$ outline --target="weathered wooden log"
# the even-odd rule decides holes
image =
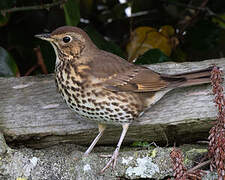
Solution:
[[[8,143],[16,142],[24,144],[31,147],[40,148],[62,142],[73,142],[77,144],[88,145],[98,132],[96,122],[87,121],[76,116],[67,106],[56,91],[54,80],[54,75],[39,76],[16,78],[0,78],[0,128],[4,135]],[[213,102],[213,97],[210,85],[196,86],[176,89],[170,92],[157,103],[148,110],[141,118],[134,122],[129,129],[126,137],[123,143],[128,143],[136,141],[174,142],[186,143],[191,141],[207,139],[209,129],[216,117],[216,109]],[[165,63],[148,66],[152,69],[159,72],[172,74],[205,68],[213,64],[223,68],[225,67],[225,59],[220,59],[210,60],[199,62],[189,62],[177,64],[175,63]],[[106,131],[99,144],[112,144],[117,142],[122,128],[110,125]]]

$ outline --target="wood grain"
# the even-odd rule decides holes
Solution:
[[[22,143],[30,147],[41,148],[63,142],[73,142],[77,144],[88,145],[98,132],[96,122],[87,121],[76,116],[66,105],[56,91],[54,80],[54,75],[49,75],[45,76],[39,76],[16,78],[0,78],[0,128],[4,135],[8,143]],[[167,143],[179,142],[184,143],[197,140],[207,140],[208,132],[216,116],[216,109],[214,103],[210,85],[202,85],[185,88],[180,88],[170,92],[157,103],[148,110],[141,118],[134,122],[128,131],[124,143],[130,143],[134,141],[151,141]],[[205,68],[213,64],[223,68],[225,67],[225,59],[217,59],[213,60],[208,60],[200,62],[188,62],[179,64],[173,63],[164,63],[148,66],[157,72],[173,74]],[[121,131],[121,127],[112,126],[108,126],[105,134],[98,144],[115,144],[118,140]]]

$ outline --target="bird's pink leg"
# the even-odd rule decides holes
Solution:
[[[98,134],[89,147],[84,154],[84,156],[87,156],[92,150],[103,134],[104,130],[106,129],[106,125],[100,124],[98,124],[99,133]]]
[[[115,168],[117,160],[117,159],[121,145],[123,141],[127,131],[129,127],[129,124],[127,123],[125,124],[123,124],[122,127],[123,128],[119,141],[115,150],[109,161],[101,171],[102,174],[110,165],[111,164],[113,163],[113,168]]]

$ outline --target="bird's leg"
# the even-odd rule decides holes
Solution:
[[[99,133],[98,134],[89,147],[84,154],[84,156],[87,156],[92,150],[103,134],[104,130],[106,129],[106,125],[100,124],[98,124]]]
[[[123,128],[119,141],[115,150],[109,161],[101,171],[102,174],[110,165],[111,164],[113,163],[113,168],[115,168],[117,160],[117,159],[121,145],[123,141],[129,126],[129,123],[125,123],[127,124],[123,124],[122,127]]]

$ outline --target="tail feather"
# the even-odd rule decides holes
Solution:
[[[180,85],[180,87],[190,86],[203,84],[210,83],[211,72],[213,68],[213,66],[211,67],[207,67],[209,68],[199,70],[186,73],[174,75],[177,77],[183,77],[187,80],[185,82]]]
[[[171,86],[176,86],[183,87],[187,86],[198,85],[208,83],[210,83],[211,72],[213,68],[213,66],[209,67],[208,68],[195,71],[193,71],[185,73],[177,74],[164,77],[165,78],[170,81],[171,81]]]
[[[205,69],[198,70],[185,73],[177,74],[174,75],[174,77],[179,77],[177,78],[181,77],[185,77],[187,79],[192,79],[202,77],[206,76],[204,77],[209,77],[211,76],[211,72],[213,68],[213,66],[212,66],[210,67],[209,67]]]
[[[184,87],[188,86],[199,85],[208,83],[212,82],[210,81],[210,77],[207,78],[207,77],[203,78],[195,79],[190,79],[188,80],[184,83],[179,86],[180,87]]]

